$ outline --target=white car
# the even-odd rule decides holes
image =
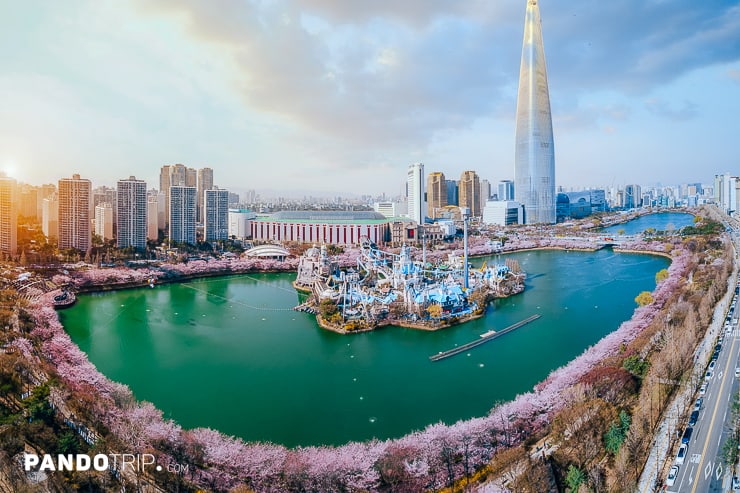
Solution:
[[[736,367],[735,370],[734,374],[735,378],[736,378],[740,377],[740,367]]]
[[[679,469],[679,466],[675,465],[673,466],[672,466],[666,479],[666,485],[669,486],[673,486],[677,477]]]
[[[699,390],[699,394],[702,395],[704,395],[706,392],[707,388],[707,384],[705,383],[703,384],[702,384]]]
[[[676,464],[682,464],[684,463],[687,451],[687,444],[681,444],[678,451],[676,458]]]

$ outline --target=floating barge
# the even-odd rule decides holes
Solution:
[[[433,362],[447,358],[468,350],[517,329],[541,317],[539,314],[535,314],[502,330],[497,332],[492,330],[480,335],[479,339],[473,341],[446,351],[430,356],[429,359]]]

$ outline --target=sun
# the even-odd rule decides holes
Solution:
[[[18,168],[14,160],[6,160],[0,169],[5,175],[12,178],[16,178]]]

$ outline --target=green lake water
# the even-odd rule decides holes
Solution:
[[[79,296],[78,304],[59,313],[66,330],[104,375],[130,386],[138,399],[150,401],[185,428],[210,427],[252,441],[268,441],[288,445],[340,444],[351,440],[396,437],[441,420],[448,423],[486,414],[494,404],[530,390],[552,370],[568,362],[633,315],[636,294],[655,288],[655,272],[670,265],[666,258],[635,254],[619,254],[608,249],[595,252],[534,251],[511,254],[528,274],[525,293],[492,304],[483,318],[436,332],[389,327],[368,333],[343,336],[319,328],[313,316],[290,309],[301,301],[290,284],[295,274],[258,274],[204,279],[176,284]],[[441,362],[430,362],[429,356],[475,339],[489,329],[499,330],[538,312],[543,317],[509,334]]]

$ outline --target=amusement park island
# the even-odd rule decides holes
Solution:
[[[619,215],[543,228],[514,227],[503,233],[478,233],[468,245],[457,243],[430,251],[402,244],[390,252],[365,239],[358,247],[333,253],[325,246],[309,246],[297,255],[280,259],[258,259],[240,256],[101,267],[88,264],[45,267],[5,262],[3,274],[0,370],[0,491],[30,491],[44,481],[48,491],[63,491],[71,484],[97,491],[318,491],[335,492],[463,490],[476,484],[485,491],[545,491],[591,469],[598,471],[599,491],[622,491],[619,485],[636,485],[665,411],[685,396],[663,382],[684,380],[708,361],[709,354],[700,349],[713,347],[714,308],[725,306],[735,287],[736,268],[731,241],[722,224],[728,219],[711,207],[687,211],[695,216],[694,224],[680,230],[652,231],[631,235],[602,233],[598,228],[635,218]],[[266,272],[296,272],[294,287],[302,292],[297,309],[315,313],[322,328],[348,334],[393,325],[432,331],[481,316],[489,300],[523,292],[526,276],[516,261],[491,262],[496,253],[550,248],[591,251],[604,248],[669,256],[671,266],[657,274],[655,290],[639,294],[633,317],[516,399],[496,405],[487,415],[446,424],[440,422],[398,438],[324,446],[290,448],[272,443],[248,442],[208,428],[185,429],[150,403],[137,400],[130,389],[103,376],[66,332],[53,309],[72,305],[76,293],[115,289],[157,289],[159,284],[201,277]],[[188,464],[187,474],[151,468],[83,472],[47,470],[42,480],[19,469],[24,450],[40,454],[45,451],[91,454],[150,454],[158,464]],[[472,269],[467,257],[486,255],[489,263]]]
[[[446,260],[433,263],[412,259],[409,246],[402,245],[398,254],[381,250],[366,238],[362,243],[356,267],[340,271],[338,262],[327,255],[326,246],[308,248],[299,261],[294,288],[309,293],[309,298],[296,309],[316,313],[320,327],[343,333],[366,331],[386,324],[428,330],[434,330],[470,320],[483,315],[487,302],[494,298],[504,297],[523,292],[525,276],[516,260],[507,260],[505,264],[485,265],[479,269],[470,269],[463,259],[451,252]]]

